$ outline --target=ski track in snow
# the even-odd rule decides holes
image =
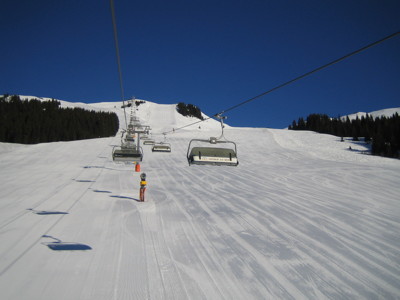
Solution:
[[[167,136],[172,146],[172,153],[152,153],[150,146],[144,146],[144,160],[141,167],[148,177],[147,202],[139,203],[139,173],[134,173],[134,165],[113,163],[111,157],[112,145],[119,145],[120,137],[26,146],[22,145],[0,144],[0,178],[3,186],[0,192],[0,288],[5,299],[149,299],[400,299],[400,192],[400,161],[361,154],[364,146],[351,144],[356,151],[348,151],[349,142],[341,143],[336,137],[312,133],[258,128],[226,128],[225,136],[238,144],[239,167],[188,166],[186,159],[187,146],[191,138],[206,138],[219,135],[218,123],[211,120],[198,127],[181,130]],[[153,127],[155,140],[164,141],[161,133],[186,124],[187,120],[176,113],[173,106],[146,103],[139,106],[138,115],[143,122]],[[123,115],[118,105],[102,104],[104,109],[116,110],[123,124]],[[63,246],[70,246],[70,250],[61,250]]]

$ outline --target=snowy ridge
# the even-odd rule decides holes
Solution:
[[[176,104],[157,104],[150,101],[139,99],[134,99],[137,101],[145,101],[137,107],[136,114],[142,123],[146,125],[152,124],[153,133],[158,135],[172,130],[178,128],[200,121],[199,119],[192,117],[185,117],[176,112]],[[61,107],[80,108],[97,111],[108,111],[115,112],[119,117],[121,129],[126,129],[124,110],[122,107],[122,101],[116,102],[83,103],[75,102],[71,102],[55,99],[61,103]],[[198,129],[209,130],[220,129],[220,122],[210,118],[206,115],[202,114],[206,121],[187,127],[189,129]],[[47,98],[31,96],[19,96],[23,100],[27,100],[34,99],[42,101],[51,101],[53,98]],[[128,123],[131,110],[128,106],[125,110]],[[225,124],[227,128],[231,127],[227,124]]]
[[[374,118],[385,116],[386,117],[391,117],[396,113],[400,114],[400,108],[390,108],[388,109],[384,109],[367,113],[363,112],[360,112],[348,115],[340,118],[345,121],[348,116],[350,120],[354,120],[358,117],[360,120],[362,116],[363,117],[366,117],[367,114],[373,117]]]
[[[0,144],[0,281],[3,299],[204,299],[394,299],[400,297],[400,201],[400,161],[362,154],[363,146],[331,136],[308,132],[258,128],[226,128],[225,137],[237,143],[239,167],[187,166],[186,155],[188,143],[194,137],[219,136],[220,130],[218,121],[210,120],[166,135],[172,147],[172,153],[152,153],[150,147],[144,145],[144,158],[140,169],[147,174],[148,186],[145,203],[138,202],[139,176],[132,165],[116,164],[111,159],[112,146],[120,143],[120,137],[29,145]],[[140,105],[137,114],[144,123],[161,132],[190,123],[190,119],[180,116],[173,106],[148,102]],[[123,125],[123,113],[120,103],[96,103],[83,106],[117,112]]]
[[[140,120],[145,124],[151,124],[152,130],[155,134],[161,134],[164,132],[169,132],[173,130],[193,123],[196,123],[201,120],[193,117],[187,117],[183,116],[176,111],[176,104],[158,104],[149,101],[145,101],[145,103],[139,105],[137,109],[136,113]],[[203,122],[187,127],[188,130],[199,129],[208,130],[213,130],[221,128],[219,122],[213,119],[210,119]],[[209,117],[203,114],[205,118]],[[129,109],[127,111],[129,114]]]

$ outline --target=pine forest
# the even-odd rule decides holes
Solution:
[[[359,141],[362,137],[366,143],[371,143],[371,153],[374,155],[397,158],[400,158],[400,118],[397,113],[390,117],[383,116],[374,118],[370,115],[362,116],[361,118],[357,117],[356,119],[350,120],[349,117],[344,118],[331,118],[325,114],[311,114],[304,121],[304,118],[299,118],[297,122],[295,120],[289,127],[290,130],[308,130],[320,133],[331,134],[340,137],[351,137],[355,141]]]
[[[40,101],[35,99],[27,100],[21,100],[19,96],[9,96],[5,95],[0,98],[0,142],[31,144],[60,141],[69,141],[113,136],[117,133],[119,126],[118,116],[115,113],[90,111],[79,108],[62,108],[60,102],[55,100],[47,101]]]

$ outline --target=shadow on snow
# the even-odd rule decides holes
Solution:
[[[68,212],[56,211],[47,210],[49,211],[42,210],[40,211],[41,210],[36,210],[29,208],[30,209],[26,209],[31,211],[35,214],[40,215],[52,215],[65,214],[69,214]]]
[[[45,238],[50,238],[56,241],[52,242],[46,242],[42,243],[42,244],[55,251],[79,251],[92,250],[92,248],[88,245],[80,243],[70,242],[63,242],[59,239],[46,235],[41,236]]]
[[[133,200],[139,202],[140,202],[140,200],[135,198],[124,196],[111,195],[110,197],[115,198],[124,199]]]

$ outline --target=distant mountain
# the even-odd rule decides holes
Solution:
[[[373,118],[382,117],[380,116],[390,117],[394,115],[396,113],[400,114],[400,107],[398,108],[392,108],[384,109],[367,113],[365,112],[359,112],[345,116],[341,117],[341,120],[345,121],[348,116],[350,120],[353,120],[357,118],[357,115],[359,119],[360,118],[363,116],[365,117],[367,114],[373,117]]]

